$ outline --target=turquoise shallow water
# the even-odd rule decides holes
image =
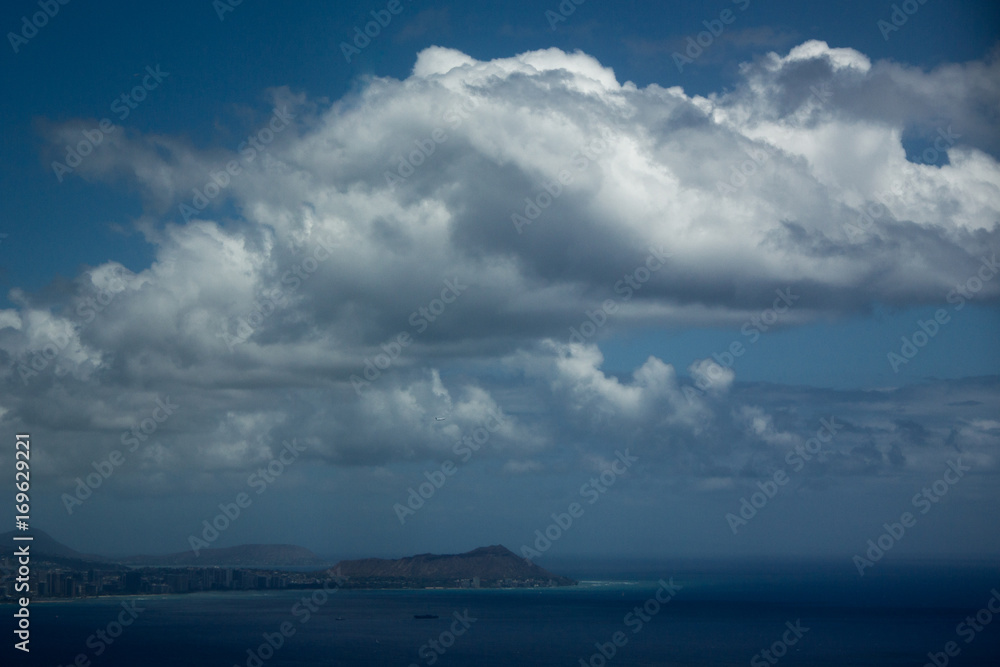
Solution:
[[[673,596],[656,581],[586,580],[576,588],[522,590],[336,591],[303,604],[307,591],[217,593],[135,598],[109,598],[32,604],[32,655],[4,664],[69,665],[81,654],[91,665],[199,666],[438,665],[581,665],[696,665],[806,664],[811,665],[924,665],[928,652],[940,652],[950,640],[961,649],[951,665],[1000,665],[1000,614],[967,642],[955,632],[957,624],[986,605],[993,587],[1000,589],[1000,570],[940,568],[883,569],[881,576],[861,579],[855,574],[804,570],[790,575],[761,572],[664,572],[664,583],[674,582]],[[96,632],[118,631],[113,624],[123,613],[122,603],[135,604],[135,620],[107,643]],[[760,652],[772,648],[781,655],[769,663]],[[416,620],[414,614],[435,614],[438,619]],[[265,644],[265,632],[278,649]]]

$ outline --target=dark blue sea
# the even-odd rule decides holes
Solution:
[[[989,608],[1000,610],[1000,566],[880,564],[860,578],[853,567],[792,564],[705,565],[688,563],[654,571],[558,570],[583,580],[578,587],[551,589],[381,591],[340,590],[313,597],[310,591],[241,592],[110,598],[31,603],[31,656],[9,649],[14,640],[7,630],[9,664],[56,666],[76,664],[154,667],[248,666],[481,666],[544,665],[640,666],[695,665],[935,665],[1000,665],[1000,615]],[[115,638],[115,620],[131,621]],[[2,606],[10,628],[13,605]],[[414,619],[421,614],[437,615],[436,619]]]

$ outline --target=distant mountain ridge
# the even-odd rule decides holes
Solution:
[[[373,587],[390,586],[413,587],[474,585],[491,586],[568,586],[577,584],[574,580],[554,574],[523,558],[501,545],[476,548],[466,553],[441,555],[428,553],[397,559],[367,558],[341,561],[331,568],[328,561],[306,548],[287,544],[255,544],[203,549],[196,556],[191,550],[161,555],[139,555],[117,558],[81,553],[59,542],[43,531],[34,529],[26,533],[11,531],[0,535],[0,539],[11,545],[13,537],[30,535],[33,540],[22,542],[30,545],[32,557],[53,559],[80,567],[92,567],[96,565],[117,565],[133,567],[218,567],[251,568],[315,568],[317,574],[347,578],[348,587]]]
[[[286,544],[249,544],[231,547],[202,549],[197,555],[191,550],[162,555],[138,555],[120,559],[121,563],[132,566],[194,567],[291,567],[300,568],[309,567],[322,568],[330,563],[304,547]]]
[[[0,535],[0,541],[4,544],[28,544],[30,554],[34,556],[97,562],[112,562],[112,559],[103,556],[81,553],[63,544],[41,530],[34,528],[27,532],[17,531],[10,531]],[[31,536],[31,541],[13,541],[14,536],[19,537]]]
[[[476,548],[466,553],[450,555],[422,554],[393,560],[374,558],[341,561],[328,572],[362,583],[370,583],[374,580],[412,584],[420,583],[437,584],[477,578],[484,585],[494,585],[503,581],[537,582],[541,585],[567,586],[576,584],[574,580],[554,574],[528,561],[501,545]]]
[[[117,558],[81,553],[63,544],[41,530],[33,528],[27,532],[10,531],[0,535],[0,540],[8,544],[14,543],[12,537],[29,535],[34,539],[21,543],[30,545],[31,556],[93,563],[126,565],[134,567],[224,567],[265,567],[276,568],[285,567],[322,569],[331,563],[303,547],[285,544],[271,545],[258,544],[242,545],[232,547],[203,549],[197,556],[191,550],[161,555],[139,555]]]

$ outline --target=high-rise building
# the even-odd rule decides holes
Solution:
[[[124,579],[124,588],[126,594],[132,594],[139,593],[141,586],[141,576],[139,572],[135,571],[130,571],[125,574]]]

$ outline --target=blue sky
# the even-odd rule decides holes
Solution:
[[[263,518],[302,504],[292,488],[309,489],[328,509],[302,509],[302,516],[330,522],[354,512],[345,543],[300,529],[279,536],[323,552],[384,553],[468,548],[462,525],[497,525],[476,537],[509,545],[532,534],[538,503],[558,505],[620,445],[646,451],[637,481],[601,503],[626,527],[625,549],[640,555],[670,553],[669,542],[646,539],[634,511],[673,499],[693,509],[665,520],[686,528],[690,553],[736,554],[794,547],[794,536],[776,522],[753,543],[729,532],[721,516],[834,408],[851,426],[821,469],[807,469],[794,493],[818,517],[833,499],[856,492],[880,508],[963,450],[978,466],[955,506],[997,504],[988,487],[997,472],[1000,279],[985,278],[961,307],[949,296],[997,252],[1000,215],[997,4],[986,2],[865,3],[717,2],[712,3],[598,2],[469,4],[415,2],[356,4],[243,2],[225,12],[208,0],[160,6],[68,3],[27,39],[7,38],[0,112],[5,120],[0,207],[0,344],[6,372],[0,403],[5,429],[33,431],[52,450],[39,474],[53,534],[119,552],[131,546],[94,528],[116,517],[163,514],[171,527],[165,534],[137,533],[142,550],[180,551],[193,529],[288,437],[308,441],[310,466],[222,540],[276,541]],[[419,513],[420,529],[398,524],[391,509],[412,482],[448,458],[454,442],[500,405],[511,416],[486,449],[447,489],[451,501]],[[164,394],[189,401],[88,503],[68,513],[63,495],[118,446],[119,435]],[[1000,543],[973,537],[982,513],[969,511],[912,550],[932,554],[938,537],[955,537],[956,553],[996,553]],[[354,378],[402,331],[415,341],[359,395]],[[423,331],[410,318],[457,278],[471,285]],[[573,177],[532,224],[517,230],[516,216],[568,167]],[[626,300],[617,284],[642,266],[652,246],[673,254]],[[228,163],[237,171],[196,217],[183,210]],[[436,149],[394,186],[384,178],[417,143]],[[14,2],[0,16],[5,33],[19,33],[39,3]],[[102,139],[72,172],[54,173],[86,131]],[[600,550],[603,523],[596,521],[563,547],[574,554]],[[392,18],[347,61],[342,45],[379,16]],[[602,325],[575,347],[569,333],[610,300]],[[24,372],[52,340],[69,341],[38,374]],[[802,550],[829,554],[842,537],[816,533]],[[609,140],[582,168],[572,158],[601,135]],[[935,334],[903,361],[890,358],[929,329]],[[853,225],[874,205],[889,208],[859,232]],[[790,289],[800,297],[777,314],[775,293]],[[264,145],[248,159],[240,143],[254,134]],[[312,255],[316,270],[289,274]],[[522,499],[503,512],[496,505],[512,494]],[[750,164],[746,182],[733,180],[734,169]],[[336,239],[328,254],[316,253],[322,238]]]

